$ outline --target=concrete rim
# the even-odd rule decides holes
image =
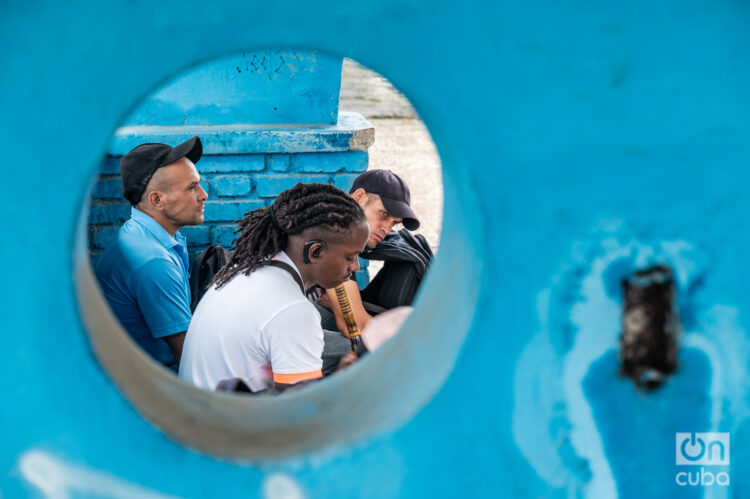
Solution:
[[[89,196],[83,199],[74,252],[74,275],[80,314],[99,364],[141,415],[170,437],[188,447],[223,458],[242,461],[262,461],[288,457],[346,443],[392,429],[405,423],[434,396],[452,371],[462,343],[471,325],[479,291],[482,255],[478,254],[481,217],[466,170],[443,155],[443,182],[445,193],[444,222],[440,245],[442,256],[437,258],[415,302],[415,309],[401,333],[379,350],[343,372],[302,390],[277,396],[246,397],[208,392],[188,385],[149,358],[127,335],[108,307],[94,276],[87,250],[85,229],[87,221]]]

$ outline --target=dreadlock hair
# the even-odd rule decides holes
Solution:
[[[322,233],[336,236],[342,234],[356,223],[366,220],[364,212],[358,203],[341,190],[328,184],[316,183],[305,184],[299,183],[293,188],[283,191],[269,207],[254,210],[245,214],[245,218],[239,221],[235,234],[239,233],[232,243],[232,256],[228,263],[218,271],[212,282],[219,288],[226,284],[238,273],[248,274],[268,264],[272,256],[286,248],[288,236],[299,234],[309,228],[320,228]]]

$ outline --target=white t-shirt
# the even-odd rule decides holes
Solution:
[[[301,380],[321,377],[322,355],[324,343],[320,315],[315,307],[305,296],[292,276],[284,269],[268,266],[253,272],[249,275],[237,274],[219,290],[213,285],[203,297],[194,313],[184,342],[178,377],[192,384],[213,391],[221,380],[240,377],[254,391],[272,387],[275,382],[290,384]],[[293,262],[283,251],[274,257],[290,265],[299,273]]]

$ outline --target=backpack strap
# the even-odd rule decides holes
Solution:
[[[293,277],[295,281],[299,286],[302,293],[305,294],[304,285],[302,280],[300,276],[294,268],[288,264],[284,262],[277,260],[273,259],[268,262],[268,266],[273,266],[285,270]]]

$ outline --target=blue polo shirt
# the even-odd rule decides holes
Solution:
[[[131,211],[131,218],[119,229],[117,238],[100,259],[96,269],[97,278],[110,307],[125,329],[138,344],[154,358],[166,366],[175,369],[177,364],[167,344],[162,338],[187,330],[191,319],[189,277],[189,258],[184,237],[178,231],[173,238],[161,225],[148,215],[133,207]]]

